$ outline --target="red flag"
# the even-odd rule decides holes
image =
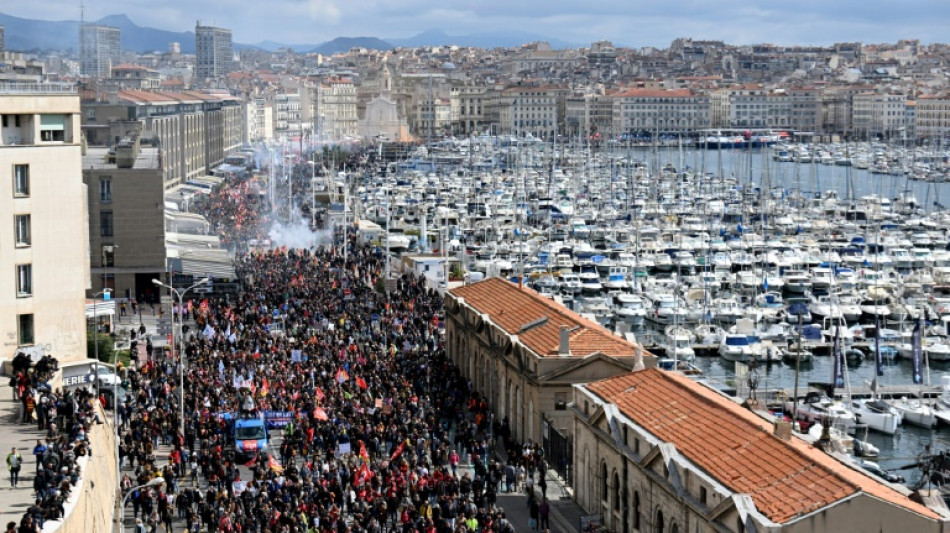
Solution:
[[[318,400],[322,401],[325,397],[325,395],[323,392],[320,388],[316,388],[315,390],[315,394]]]
[[[274,472],[278,473],[282,473],[284,469],[276,460],[272,455],[268,461],[268,467]]]
[[[359,457],[365,461],[369,461],[370,459],[368,453],[364,444],[361,440],[359,443],[360,448],[359,453]]]
[[[367,389],[368,387],[367,383],[361,377],[357,376],[356,379],[356,383],[359,387],[363,389]]]
[[[354,485],[361,485],[374,477],[374,474],[369,470],[368,465],[364,463],[358,470],[356,475],[354,479]]]
[[[405,441],[402,441],[397,448],[396,448],[391,456],[390,461],[391,461],[395,460],[398,456],[402,454],[406,445]]]
[[[327,421],[328,420],[328,416],[325,411],[321,408],[317,406],[314,410],[313,415],[317,420]]]
[[[336,379],[339,383],[343,383],[343,382],[348,380],[349,378],[348,374],[345,370],[341,368],[336,374]]]
[[[250,460],[249,462],[244,465],[245,467],[252,468],[256,465],[257,459],[256,455],[255,457]]]

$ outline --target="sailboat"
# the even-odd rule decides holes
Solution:
[[[927,428],[935,427],[938,419],[935,409],[917,399],[910,399],[903,397],[898,400],[893,400],[888,403],[901,414],[902,418],[911,424]],[[912,343],[915,347],[913,351],[915,360],[914,365],[915,370],[913,378],[915,384],[920,384],[922,380],[919,371],[920,363],[919,359],[921,350],[921,320],[918,320],[912,338]],[[883,358],[880,353],[879,337],[875,337],[875,346],[877,353],[877,361],[878,375],[883,374]]]

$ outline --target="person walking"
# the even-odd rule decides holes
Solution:
[[[6,460],[10,474],[11,487],[16,488],[18,482],[19,474],[22,464],[22,457],[15,447],[13,447],[10,453],[7,457]]]
[[[546,530],[550,527],[549,522],[550,506],[548,501],[545,497],[541,502],[539,506],[539,529]]]

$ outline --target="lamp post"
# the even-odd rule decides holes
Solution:
[[[121,501],[119,512],[114,531],[118,533],[122,530],[124,523],[124,508],[130,495],[136,491],[141,489],[160,485],[166,483],[163,477],[159,476],[159,477],[154,478],[145,484],[133,487],[124,495]],[[117,486],[117,490],[121,489]]]
[[[178,298],[179,320],[179,325],[180,331],[177,337],[178,342],[177,344],[179,356],[179,389],[180,403],[179,407],[180,413],[180,430],[183,440],[185,436],[184,401],[184,368],[183,337],[183,316],[182,312],[184,295],[190,290],[202,285],[209,283],[210,278],[206,277],[182,290],[175,289],[174,287],[159,280],[153,278],[152,283],[158,286],[165,287],[174,294]],[[174,315],[172,324],[173,344],[173,349],[176,347],[174,330]]]
[[[311,228],[316,228],[315,217],[315,168],[316,164],[315,157],[315,152],[311,155],[315,158],[306,162],[311,166],[312,171],[310,184],[311,192]]]

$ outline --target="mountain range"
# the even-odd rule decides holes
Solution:
[[[288,44],[268,40],[253,44],[234,43],[235,50],[256,49],[273,52],[281,48],[290,48],[299,52],[310,52],[328,55],[349,50],[354,47],[388,50],[394,47],[411,47],[453,45],[487,48],[504,47],[516,47],[528,42],[547,41],[556,49],[577,47],[577,44],[524,32],[488,32],[451,36],[438,29],[431,29],[408,38],[340,37],[318,44]],[[5,26],[5,43],[8,50],[65,50],[78,48],[79,21],[50,21],[22,18],[0,13],[0,25]],[[122,49],[141,53],[167,50],[170,42],[179,42],[182,53],[195,53],[194,35],[193,31],[177,32],[138,25],[124,14],[108,15],[92,23],[119,27]]]

